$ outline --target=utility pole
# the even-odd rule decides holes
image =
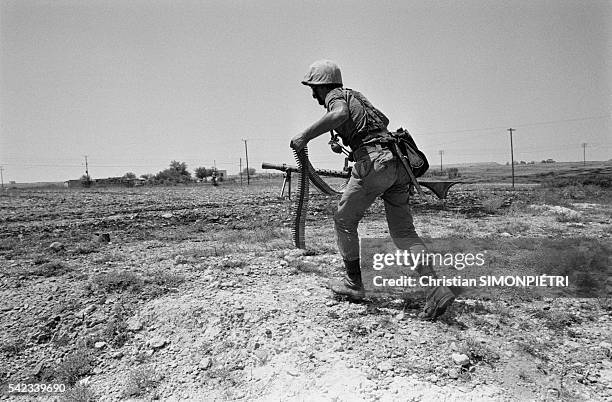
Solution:
[[[3,191],[4,189],[3,174],[3,170],[4,170],[3,166],[0,166],[0,175],[1,187]]]
[[[443,168],[442,157],[444,153],[444,151],[443,150],[439,150],[440,160],[440,171],[443,172]]]
[[[587,165],[586,164],[586,151],[587,143],[582,143],[581,145],[583,149],[583,166]]]
[[[85,157],[85,163],[86,167],[85,171],[87,179],[88,182],[90,180],[90,178],[88,170],[88,157],[87,155],[83,156]]]
[[[241,186],[243,185],[243,181],[242,164],[242,158],[240,158],[240,168],[239,172],[240,178],[240,182]]]
[[[513,131],[517,131],[515,129],[511,128],[510,127],[507,131],[511,132],[510,133],[511,156],[512,176],[512,188],[516,187],[515,186],[515,177],[514,168],[513,149],[513,141],[512,137]]]
[[[242,141],[244,142],[245,146],[246,163],[247,175],[247,185],[251,184],[250,183],[250,174],[249,169],[248,154],[247,139],[243,139]]]

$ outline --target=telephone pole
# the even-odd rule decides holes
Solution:
[[[586,151],[587,143],[582,143],[581,145],[583,149],[583,166],[587,165],[586,164]]]
[[[513,149],[513,141],[512,137],[513,131],[517,131],[516,130],[512,128],[508,128],[510,129],[506,130],[510,132],[510,136],[511,156],[512,176],[512,188],[516,187],[515,186],[515,177],[514,168]]]
[[[4,170],[3,166],[0,166],[0,175],[1,187],[4,191],[3,173],[3,169]]]
[[[247,139],[242,139],[245,145],[246,166],[247,172],[247,185],[251,184],[250,183],[250,174],[249,169],[248,154]]]
[[[440,160],[440,171],[443,172],[443,168],[442,157],[444,153],[444,151],[443,150],[439,150]]]
[[[88,156],[86,155],[84,155],[86,168],[85,171],[87,179],[88,182],[90,179],[90,178],[88,170]]]
[[[240,176],[240,183],[242,187],[243,184],[243,180],[242,163],[242,159],[241,157],[239,162],[240,164],[239,174]]]

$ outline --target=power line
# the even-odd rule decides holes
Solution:
[[[545,121],[530,123],[515,125],[515,127],[527,127],[550,124],[572,122],[577,121],[596,120],[606,118],[611,118],[611,115],[601,115],[597,116],[593,116],[577,118],[555,120]],[[475,128],[471,129],[457,130],[440,131],[430,132],[417,132],[418,135],[436,135],[458,133],[464,133],[471,132],[484,131],[499,130],[505,128],[503,127],[499,126],[497,127]]]

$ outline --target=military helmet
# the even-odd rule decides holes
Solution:
[[[307,85],[316,85],[337,84],[342,85],[342,78],[339,66],[335,62],[328,60],[317,60],[310,66],[309,70],[302,81],[302,84]]]

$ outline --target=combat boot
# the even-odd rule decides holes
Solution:
[[[443,286],[438,286],[433,289],[427,297],[425,307],[418,317],[422,320],[427,321],[434,321],[446,312],[447,308],[452,304],[455,299],[455,294],[449,287]]]
[[[352,261],[348,261],[344,260],[346,271],[346,273],[343,279],[330,280],[329,285],[330,289],[336,294],[346,296],[353,300],[361,300],[365,297],[365,293],[363,287],[360,268],[360,259]]]
[[[456,295],[460,293],[458,288],[451,288],[444,286],[436,286],[429,294],[426,299],[425,307],[418,317],[422,320],[429,321],[434,321],[446,312],[447,308],[452,304],[455,299]],[[427,276],[433,279],[438,278],[433,268],[430,264],[425,264],[421,263],[415,268],[420,277]]]

